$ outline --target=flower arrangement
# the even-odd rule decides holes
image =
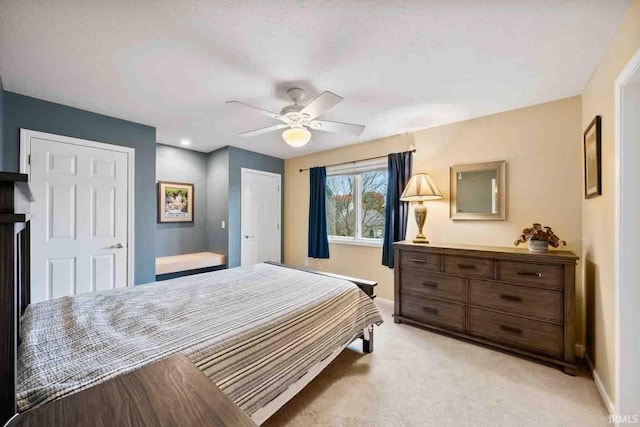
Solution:
[[[531,251],[546,251],[536,244],[542,244],[545,248],[549,245],[555,248],[561,246],[566,246],[566,241],[562,240],[552,231],[551,227],[544,226],[535,222],[531,228],[525,228],[520,236],[515,240],[514,245],[517,246],[521,243],[529,242]],[[534,245],[531,244],[533,240]]]

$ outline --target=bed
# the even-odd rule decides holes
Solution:
[[[371,299],[351,281],[278,265],[263,264],[190,276],[129,288],[87,294],[30,304],[30,225],[28,215],[15,213],[18,192],[28,199],[28,175],[0,172],[0,321],[0,424],[4,424],[18,411],[24,411],[83,390],[104,381],[174,354],[184,354],[259,425],[319,374],[353,339],[362,338],[364,351],[372,351],[374,325],[383,322]]]
[[[262,423],[312,379],[353,340],[372,333],[372,325],[383,323],[373,301],[351,282],[276,265],[259,264],[251,266],[189,276],[146,285],[61,298],[26,306],[21,320],[17,362],[17,409],[22,412],[79,391],[177,353],[183,353],[229,397],[258,424]]]

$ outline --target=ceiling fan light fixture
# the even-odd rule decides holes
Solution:
[[[301,126],[297,127],[292,127],[285,130],[282,134],[284,141],[289,145],[293,147],[301,147],[307,144],[311,137],[311,133],[305,128]]]
[[[295,104],[284,106],[278,114],[240,101],[227,101],[227,103],[240,105],[251,109],[256,112],[282,122],[275,125],[240,133],[239,137],[251,137],[283,129],[282,138],[287,144],[293,147],[301,147],[307,144],[311,137],[310,129],[327,132],[342,133],[357,136],[361,135],[365,127],[361,125],[321,120],[317,120],[318,117],[341,102],[343,98],[329,91],[325,91],[318,95],[310,102],[305,105],[300,104],[306,95],[301,88],[291,88],[287,93]]]

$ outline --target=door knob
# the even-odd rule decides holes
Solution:
[[[109,247],[111,249],[120,249],[124,248],[124,245],[122,243],[119,243],[115,244]]]

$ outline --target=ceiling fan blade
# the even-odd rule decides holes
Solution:
[[[309,126],[311,129],[324,131],[347,134],[357,136],[361,135],[365,128],[365,126],[361,125],[319,120],[314,120],[309,123]]]
[[[287,122],[286,118],[277,113],[272,112],[249,104],[238,101],[226,101],[227,104],[237,104],[242,106],[247,107],[263,115],[279,120]]]
[[[268,127],[254,130],[245,132],[238,134],[238,136],[243,137],[247,137],[254,136],[273,131],[285,128],[289,127],[288,126],[287,124],[279,124]]]
[[[343,98],[329,91],[325,91],[312,100],[309,104],[304,107],[300,112],[302,114],[307,114],[310,120],[315,118],[327,111],[339,103],[343,100]]]

